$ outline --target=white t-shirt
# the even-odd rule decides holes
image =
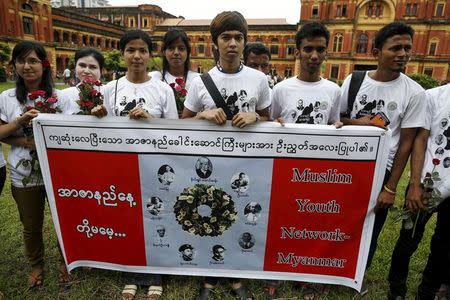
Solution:
[[[14,187],[24,187],[22,179],[30,174],[31,167],[29,166],[25,168],[23,165],[16,166],[21,159],[31,159],[30,153],[30,149],[18,146],[12,145],[8,157],[8,161],[11,172],[11,182]],[[13,89],[9,89],[0,94],[0,119],[6,123],[10,123],[22,113],[24,107],[34,105],[33,101],[28,99],[25,105],[21,105],[16,98],[16,90],[14,87]],[[23,136],[23,130],[21,128],[10,136]],[[36,178],[33,178],[31,183],[27,184],[27,187],[32,186],[36,186]],[[53,90],[56,94],[58,99],[60,95],[60,90]],[[44,185],[41,178],[39,185]]]
[[[450,84],[425,91],[427,103],[426,124],[423,128],[430,130],[430,135],[428,140],[423,170],[422,173],[422,181],[427,172],[431,173],[434,167],[432,160],[435,158],[439,159],[440,163],[436,166],[435,171],[439,172],[440,179],[442,180],[435,183],[440,192],[443,199],[450,197]]]
[[[269,107],[271,103],[270,96],[269,87],[267,83],[267,78],[262,72],[243,66],[242,70],[237,73],[231,74],[224,73],[220,71],[215,67],[208,72],[221,94],[226,104],[230,109],[233,115],[239,112],[254,112],[257,110],[262,110]],[[216,105],[200,77],[196,77],[193,81],[189,90],[184,104],[186,108],[193,112],[197,112],[215,109]]]
[[[6,165],[6,161],[5,161],[2,148],[1,143],[0,144],[0,168],[5,166]],[[1,111],[0,113],[1,115]]]
[[[271,119],[275,119],[282,117],[286,123],[328,124],[339,120],[339,105],[340,89],[338,85],[328,80],[322,78],[316,82],[307,82],[299,80],[296,76],[282,81],[274,86],[272,97],[272,104],[270,109],[271,113]]]
[[[151,71],[153,72],[149,72],[149,76],[156,79],[164,82],[168,84],[175,82],[176,77],[172,75],[168,72],[165,73],[165,81],[162,80],[162,72],[160,71]],[[194,78],[199,76],[199,73],[191,71],[188,71],[187,77],[186,80],[186,90],[188,90]]]
[[[136,107],[142,107],[154,117],[159,118],[174,119],[178,118],[174,94],[170,86],[158,80],[153,78],[143,83],[136,84],[131,82],[125,76],[117,80],[109,82],[106,86],[104,92],[104,103],[109,114],[117,116],[127,116],[130,110]],[[115,95],[116,83],[117,81],[117,95]]]
[[[369,77],[367,72],[360,88],[357,94],[350,117],[353,118],[358,118],[365,115],[374,115],[378,112],[382,112],[386,115],[390,122],[387,129],[391,130],[391,137],[389,143],[389,154],[387,167],[390,171],[393,161],[399,145],[401,128],[419,128],[425,125],[425,117],[426,103],[421,97],[421,92],[425,90],[418,84],[407,76],[401,73],[399,77],[394,80],[387,82],[382,82],[374,80]],[[345,80],[341,88],[340,111],[346,113],[348,104],[348,91],[351,78],[350,74]]]
[[[80,110],[79,106],[77,102],[75,102],[79,100],[79,91],[77,87],[77,86],[73,87],[70,87],[65,89],[60,92],[60,96],[58,99],[58,105],[61,110],[63,114],[69,114],[67,115],[77,114]],[[101,92],[100,93],[104,94],[104,92],[105,86],[96,87],[96,89]]]

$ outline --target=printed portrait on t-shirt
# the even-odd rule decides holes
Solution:
[[[385,105],[385,101],[381,99],[379,99],[376,106],[376,111],[379,112],[383,111]]]
[[[435,154],[437,158],[441,158],[444,154],[444,149],[441,147],[440,147],[436,149]]]
[[[450,166],[450,157],[446,157],[443,161],[443,167],[445,168],[449,168]]]
[[[144,98],[133,99],[133,100],[128,102],[127,100],[127,96],[123,96],[121,102],[120,102],[118,107],[116,107],[116,115],[123,116],[127,116],[131,110],[135,108],[136,107],[143,107],[143,106],[146,102]]]
[[[445,150],[450,150],[450,127],[449,127],[443,132],[444,138],[445,136],[444,141],[446,140],[446,143]]]
[[[435,142],[437,145],[441,145],[444,141],[444,136],[441,134],[437,135],[435,138]]]
[[[448,120],[449,119],[445,118],[441,120],[440,123],[441,128],[444,129],[447,127],[448,123]]]
[[[311,118],[311,114],[314,110],[313,104],[311,103],[305,107],[304,104],[304,102],[301,98],[298,102],[297,110],[298,108],[297,117],[295,123],[300,123],[313,124],[314,121],[312,117]]]

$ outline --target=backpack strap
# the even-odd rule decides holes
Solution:
[[[347,110],[344,116],[342,117],[350,118],[353,107],[356,97],[357,94],[360,88],[365,77],[367,71],[353,71],[349,87],[348,94],[347,103],[348,101]]]
[[[233,118],[233,114],[229,108],[224,101],[224,100],[211,77],[209,73],[205,73],[200,76],[200,77],[213,100],[214,101],[217,108],[222,108],[225,113],[227,117],[227,120],[231,120]]]

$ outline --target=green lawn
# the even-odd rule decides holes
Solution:
[[[11,194],[8,177],[3,193],[0,198],[0,289],[5,295],[5,299],[121,299],[121,291],[124,283],[119,272],[94,269],[78,269],[73,272],[75,278],[70,288],[62,287],[57,284],[58,266],[59,257],[56,239],[48,207],[45,212],[46,216],[44,228],[44,236],[46,248],[45,286],[39,289],[31,291],[26,288],[26,282],[29,269],[24,253],[21,232],[21,226],[16,206]],[[369,295],[364,299],[385,299],[388,288],[386,279],[389,268],[391,253],[398,235],[400,224],[394,224],[389,219],[379,240],[379,245],[372,266],[367,275],[370,284]],[[201,282],[201,278],[178,276],[165,276],[165,299],[193,299]],[[424,239],[416,253],[411,260],[408,286],[409,290],[407,299],[412,299],[416,288],[421,278],[421,272],[426,262],[430,240],[434,227],[435,219],[433,218],[427,228]],[[295,282],[284,282],[280,290],[281,295],[288,299],[300,299],[301,289]],[[328,296],[320,299],[352,299],[354,294],[353,290],[343,287],[334,287]],[[264,291],[264,282],[256,280],[248,280],[247,282],[254,292],[257,299],[261,299]],[[235,299],[228,294],[228,285],[222,283],[211,299]],[[398,195],[402,195],[407,183],[405,174],[400,183]],[[10,88],[13,84],[0,84],[0,91]],[[145,299],[145,291],[139,290],[137,299]],[[396,203],[401,203],[404,199],[399,196]],[[6,154],[8,147],[3,145],[3,150]],[[134,250],[130,245],[130,254]]]

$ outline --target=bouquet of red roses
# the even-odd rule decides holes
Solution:
[[[178,112],[182,112],[182,111],[184,107],[184,102],[187,94],[186,85],[184,79],[180,77],[179,77],[175,79],[175,82],[171,83],[170,84],[170,85],[173,90],[175,96],[176,104]]]
[[[50,97],[46,97],[46,92],[42,90],[38,90],[29,93],[28,98],[34,102],[34,106],[28,106],[24,109],[27,111],[34,109],[38,110],[41,113],[48,113],[53,114],[57,112],[61,112],[60,108],[56,104],[58,101],[55,95],[53,95]],[[41,180],[41,172],[38,157],[36,150],[30,150],[30,159],[22,159],[17,163],[16,168],[17,168],[21,165],[25,168],[30,168],[30,174],[22,179],[23,186],[25,186],[35,180],[38,185]],[[32,138],[33,132],[31,124],[22,127],[24,134],[27,138]]]
[[[98,105],[103,105],[103,95],[98,91],[96,87],[100,87],[102,82],[93,80],[89,78],[84,80],[78,85],[79,95],[79,100],[76,101],[80,108],[80,111],[76,114],[83,115],[90,115],[92,109]]]

